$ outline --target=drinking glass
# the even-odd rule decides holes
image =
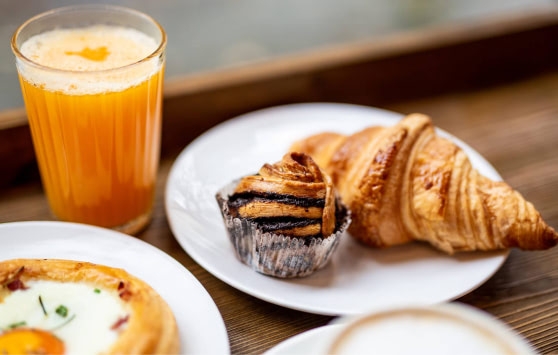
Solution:
[[[166,39],[165,31],[158,23],[146,14],[127,8],[105,5],[78,5],[51,10],[29,19],[17,29],[11,41],[42,183],[52,212],[59,220],[91,224],[118,230],[130,234],[136,234],[148,224],[151,218],[160,151],[162,110],[162,94]]]

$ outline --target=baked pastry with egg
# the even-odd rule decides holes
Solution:
[[[178,353],[180,349],[177,325],[171,309],[157,292],[145,282],[121,269],[85,262],[51,259],[15,259],[0,262],[0,354],[20,354],[24,353],[41,354],[127,354]]]
[[[330,259],[350,221],[350,214],[337,195],[329,176],[319,168],[309,155],[289,151],[280,161],[273,164],[264,164],[256,174],[245,176],[222,189],[216,196],[232,243],[238,258],[258,272],[275,277],[286,278],[306,276],[325,266]]]

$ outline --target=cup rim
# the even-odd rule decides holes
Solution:
[[[45,71],[49,71],[55,73],[60,73],[76,75],[89,75],[99,73],[103,74],[125,70],[149,61],[161,55],[164,51],[167,41],[167,36],[166,32],[159,22],[149,15],[141,11],[122,6],[106,4],[80,4],[55,8],[38,14],[24,21],[14,32],[10,41],[12,50],[16,58],[28,65]],[[21,52],[17,42],[19,36],[23,29],[33,22],[40,19],[57,14],[67,12],[86,11],[89,10],[109,10],[129,13],[147,20],[156,26],[161,34],[161,38],[157,47],[152,53],[132,63],[113,68],[87,71],[73,70],[55,68],[38,63],[27,57]]]
[[[499,340],[506,343],[511,350],[515,353],[525,355],[534,355],[536,352],[528,340],[511,328],[508,324],[489,313],[483,310],[461,302],[448,302],[450,303],[430,304],[413,303],[407,304],[395,305],[388,307],[373,307],[368,311],[357,315],[349,316],[345,316],[332,321],[330,324],[341,326],[339,330],[332,339],[327,342],[326,346],[331,352],[335,352],[335,347],[342,342],[342,338],[348,335],[364,324],[371,321],[373,322],[387,318],[406,316],[420,313],[424,315],[439,316],[454,321],[459,321],[471,328],[475,328],[494,336]]]

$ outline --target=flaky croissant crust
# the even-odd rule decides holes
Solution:
[[[126,327],[106,354],[152,354],[156,353],[175,354],[180,352],[180,344],[177,325],[172,311],[159,294],[143,281],[129,274],[125,270],[91,263],[68,260],[50,259],[14,259],[0,262],[0,300],[9,292],[6,288],[6,283],[16,277],[23,282],[31,280],[44,280],[62,282],[86,283],[100,289],[117,290],[122,298],[129,306],[131,313]]]
[[[517,192],[504,182],[491,181],[474,169],[465,153],[454,143],[437,135],[430,117],[412,113],[391,127],[370,127],[349,136],[328,132],[315,135],[293,144],[290,149],[309,154],[331,177],[343,200],[352,212],[352,222],[348,232],[361,241],[373,247],[386,247],[416,240],[426,241],[439,249],[451,254],[457,251],[492,250],[513,247],[525,249],[544,249],[554,246],[558,238],[557,233],[543,221],[538,211]]]
[[[239,196],[246,195],[263,197],[261,199],[255,198],[247,203],[238,206],[238,213],[241,218],[263,218],[284,217],[316,219],[321,221],[317,231],[325,238],[334,232],[336,225],[336,201],[331,178],[321,170],[317,164],[308,155],[295,152],[289,152],[279,161],[273,164],[264,164],[256,175],[243,176],[236,188],[232,200]],[[301,236],[305,234],[315,235],[316,231],[299,227],[294,229],[276,231],[284,234]],[[304,201],[316,201],[305,206]]]

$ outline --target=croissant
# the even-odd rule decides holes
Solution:
[[[430,117],[420,114],[410,114],[391,127],[370,127],[349,136],[327,132],[318,134],[294,143],[289,150],[309,154],[321,168],[329,174],[343,201],[351,211],[353,219],[348,231],[353,237],[370,246],[381,248],[402,244],[415,240],[427,242],[439,249],[450,254],[460,251],[493,250],[515,247],[527,250],[547,249],[555,245],[558,239],[558,233],[543,221],[539,212],[516,191],[504,182],[491,180],[474,169],[463,150],[449,140],[437,135]]]

